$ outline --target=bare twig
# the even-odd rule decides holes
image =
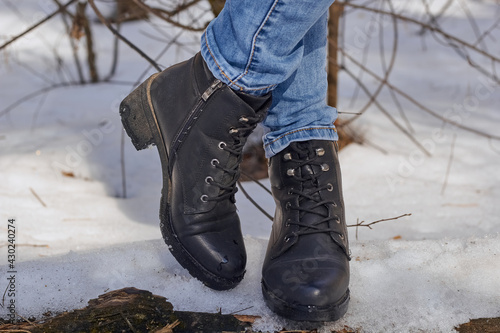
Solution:
[[[409,216],[413,215],[411,213],[407,213],[396,217],[382,219],[367,223],[364,221],[359,222],[359,219],[358,219],[356,224],[347,225],[347,227],[355,227],[356,229],[356,239],[358,239],[358,228],[361,227],[367,227],[370,229],[372,229],[372,225],[382,222],[395,220],[399,219],[403,217]]]
[[[161,10],[155,9],[150,7],[139,0],[131,0],[139,7],[148,12],[150,12],[154,15],[160,18],[177,27],[181,28],[185,30],[199,32],[204,30],[205,26],[198,28],[194,28],[188,25],[184,25],[171,19],[172,14],[168,12]],[[195,1],[191,3],[191,5],[197,2],[199,1]]]
[[[20,34],[11,39],[2,45],[0,46],[0,50],[1,50],[15,41],[29,33],[44,23],[48,21],[63,10],[62,9],[61,6],[59,9],[53,12],[46,17],[29,28]],[[65,8],[78,0],[71,0],[63,6]]]
[[[86,2],[79,2],[77,6],[76,18],[81,24],[85,34],[87,51],[87,64],[88,62],[90,80],[93,84],[99,81],[99,77],[97,68],[96,64],[96,60],[93,43],[93,36],[91,28],[85,12],[87,4]]]
[[[423,153],[430,157],[431,154],[409,131],[396,121],[396,120],[373,96],[368,89],[351,71],[344,67],[345,72],[358,84],[365,93],[373,102],[373,103],[394,125],[414,143]],[[350,120],[354,119],[356,116],[350,119]]]
[[[42,205],[43,207],[47,207],[47,206],[44,202],[33,189],[34,188],[29,187],[31,188],[29,188],[31,192],[35,197]]]
[[[261,206],[256,203],[254,199],[250,196],[246,190],[245,190],[240,181],[238,181],[238,186],[241,190],[247,199],[260,211],[269,219],[272,221],[273,221],[273,217],[264,210]]]
[[[157,71],[162,71],[158,64],[140,49],[122,35],[114,28],[111,24],[102,14],[96,6],[93,0],[88,0],[88,2],[95,12],[99,19],[113,34],[119,38],[135,51],[149,62]]]
[[[439,34],[446,38],[478,53],[496,62],[500,62],[500,58],[481,49],[480,49],[474,45],[469,43],[464,40],[454,36],[429,24],[421,22],[416,19],[406,16],[378,9],[356,4],[350,1],[344,1],[343,4],[351,7],[365,10],[371,12],[379,13],[395,17],[400,20],[412,23],[426,28],[431,31],[434,31]]]
[[[84,80],[83,72],[79,57],[78,56],[77,50],[77,46],[74,40],[71,35],[71,31],[70,26],[67,20],[66,16],[68,16],[72,17],[72,14],[64,7],[60,4],[59,0],[54,0],[55,3],[61,8],[62,8],[62,13],[61,17],[66,30],[69,41],[72,51],[73,57],[77,71],[80,83],[82,84],[85,83],[85,78]]]
[[[500,136],[484,132],[461,124],[458,122],[451,119],[446,118],[440,115],[436,112],[432,110],[425,106],[409,95],[389,82],[385,82],[387,86],[418,107],[422,110],[438,119],[442,120],[444,122],[465,130],[490,139],[500,140]],[[380,81],[384,80],[383,79],[365,66],[364,66],[342,49],[338,49],[343,53],[345,57],[358,66],[363,68],[366,73]]]

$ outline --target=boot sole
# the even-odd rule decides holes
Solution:
[[[209,271],[198,262],[184,247],[179,240],[174,230],[171,222],[168,199],[171,188],[170,177],[168,173],[168,156],[161,131],[155,114],[151,98],[150,89],[154,79],[160,74],[158,73],[153,75],[139,86],[124,99],[120,105],[120,114],[122,123],[136,150],[141,150],[156,144],[160,158],[162,167],[163,185],[160,206],[160,227],[163,238],[173,256],[194,277],[210,288],[217,290],[227,290],[235,287],[242,280],[243,275],[230,279],[224,278],[216,275]]]
[[[297,304],[291,304],[281,299],[268,290],[263,280],[262,282],[262,291],[266,305],[275,313],[283,317],[296,321],[312,321],[316,322],[321,321],[335,321],[344,316],[347,311],[350,298],[349,288],[341,299],[336,303],[326,306],[321,307],[317,306],[312,306]]]

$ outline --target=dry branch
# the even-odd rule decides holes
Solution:
[[[347,227],[355,227],[356,229],[356,239],[358,239],[358,228],[361,227],[369,227],[367,228],[371,229],[373,228],[370,226],[383,222],[390,221],[399,219],[403,217],[409,216],[413,215],[410,213],[406,213],[408,214],[403,214],[399,216],[395,217],[382,219],[370,222],[366,223],[368,222],[363,221],[359,222],[359,219],[358,219],[356,224],[347,225]]]
[[[0,46],[0,50],[1,50],[15,41],[20,38],[26,35],[37,28],[44,23],[48,21],[52,18],[58,14],[65,8],[78,0],[71,0],[62,7],[61,7],[57,10],[53,12],[37,23],[30,27],[20,34],[14,37],[2,45]]]
[[[144,58],[158,71],[162,71],[158,64],[140,49],[131,42],[117,31],[111,24],[102,14],[96,6],[93,0],[88,0],[88,2],[98,17],[101,22],[116,36]]]

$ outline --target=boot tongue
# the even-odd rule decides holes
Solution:
[[[261,96],[257,96],[242,92],[239,92],[235,91],[238,97],[239,97],[246,103],[254,110],[258,110],[262,108],[269,100],[270,102],[271,93]]]

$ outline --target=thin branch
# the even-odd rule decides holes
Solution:
[[[370,106],[376,102],[376,99],[382,90],[382,88],[386,85],[387,81],[395,63],[397,53],[398,37],[397,19],[393,16],[392,18],[393,24],[393,43],[390,61],[389,60],[389,65],[384,72],[384,77],[376,89],[374,93],[370,93],[366,94],[371,97],[370,98],[363,108],[358,113],[364,113]],[[355,117],[346,121],[344,125],[348,125],[357,118]],[[361,83],[361,75],[357,75],[357,81]],[[389,2],[391,10],[394,14],[394,9],[391,2]],[[358,82],[358,87],[362,88],[359,83]],[[405,130],[410,136],[412,134]],[[362,70],[361,66],[359,70]]]
[[[256,203],[254,199],[250,196],[244,188],[239,180],[238,181],[238,186],[241,190],[247,199],[262,213],[269,219],[272,221],[273,221],[273,217],[264,210],[261,206]]]
[[[358,231],[359,227],[367,227],[370,229],[372,229],[372,225],[382,222],[390,221],[402,218],[403,217],[409,216],[413,215],[411,213],[407,213],[396,217],[390,218],[382,219],[367,223],[364,221],[359,222],[359,219],[358,219],[356,224],[347,225],[347,227],[355,227],[356,229],[356,234],[355,232],[356,241],[358,238]]]
[[[26,30],[20,34],[11,39],[2,45],[0,46],[0,50],[1,50],[9,45],[18,39],[24,36],[32,31],[44,23],[48,21],[63,10],[62,9],[61,6],[59,9],[50,14],[46,17]],[[65,8],[78,0],[71,0],[62,7]]]
[[[400,89],[388,82],[385,84],[390,88],[418,107],[422,110],[441,120],[454,126],[462,129],[490,139],[500,140],[500,136],[486,133],[482,131],[463,125],[453,120],[445,118],[434,111],[425,106]],[[339,49],[344,55],[347,58],[356,65],[361,67],[370,75],[380,81],[384,80],[372,71],[358,62],[346,52],[343,49]],[[352,117],[355,118],[356,116]]]
[[[264,185],[258,180],[254,177],[247,173],[241,170],[240,169],[241,174],[248,178],[254,182],[267,192],[268,194],[272,195],[272,192]]]
[[[116,36],[119,38],[134,50],[151,64],[156,70],[160,72],[162,70],[161,69],[157,63],[131,42],[117,31],[111,24],[102,14],[96,6],[94,2],[94,0],[88,0],[88,2],[93,9],[96,14],[101,22]]]
[[[433,31],[443,36],[447,39],[451,40],[484,56],[496,62],[500,62],[500,58],[483,50],[480,49],[474,45],[447,33],[429,24],[424,23],[417,20],[413,18],[377,9],[355,4],[349,1],[343,2],[346,6],[350,6],[354,8],[362,9],[371,12],[380,13],[386,15],[393,16],[400,20],[412,23],[426,28],[431,31]]]
[[[34,188],[29,187],[31,188],[29,188],[31,192],[35,197],[42,205],[43,207],[47,207],[47,206],[44,202],[33,189]]]
[[[430,157],[431,154],[409,131],[396,121],[396,119],[376,100],[375,100],[373,96],[368,89],[351,71],[344,67],[345,72],[356,82],[370,99],[373,100],[373,103],[394,125],[414,143],[423,153]],[[351,121],[358,116],[354,116],[353,118],[349,119],[346,123]]]
[[[71,35],[71,29],[66,17],[67,15],[71,17],[72,17],[72,14],[65,8],[60,4],[59,0],[54,0],[54,1],[62,10],[62,15],[61,15],[63,23],[65,27],[71,48],[72,49],[72,53],[75,64],[80,82],[81,84],[85,83],[85,79],[83,75],[83,72],[79,57],[78,56],[77,50],[77,46],[74,40]]]
[[[347,227],[358,227],[362,226],[363,227],[367,227],[370,229],[372,229],[372,225],[382,222],[395,220],[404,217],[413,215],[411,213],[407,213],[396,217],[382,219],[374,221],[367,223],[364,221],[359,222],[359,221],[355,224],[347,225]]]
[[[190,31],[199,32],[203,31],[206,27],[205,26],[200,28],[194,28],[188,25],[184,25],[171,19],[172,14],[166,11],[161,10],[150,7],[139,0],[131,0],[139,7],[146,11],[151,13],[156,16],[162,19],[176,27],[178,27],[182,29]],[[199,1],[195,1],[190,4],[193,4]],[[163,14],[168,14],[166,15],[161,15]]]

